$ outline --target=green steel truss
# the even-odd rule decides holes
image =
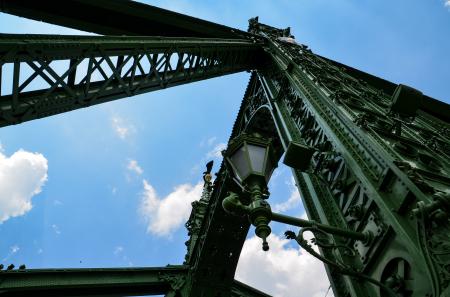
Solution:
[[[0,11],[27,18],[72,28],[88,32],[92,32],[103,35],[186,37],[238,39],[253,36],[247,32],[193,17],[162,9],[137,2],[126,0],[98,0],[94,1],[86,0],[65,0],[63,5],[55,5],[54,1],[48,0],[37,1],[17,0],[0,0]]]
[[[381,282],[401,297],[450,297],[450,196],[450,107],[411,88],[400,86],[312,53],[309,48],[292,41],[289,29],[279,29],[259,23],[257,19],[250,19],[249,33],[133,2],[69,0],[64,11],[50,1],[31,2],[2,0],[0,10],[18,15],[102,34],[129,36],[117,37],[31,36],[3,35],[0,42],[0,66],[12,65],[11,93],[2,94],[0,119],[3,126],[158,89],[244,70],[253,70],[230,140],[243,132],[257,132],[273,139],[276,152],[281,155],[293,141],[315,149],[309,170],[292,169],[309,218],[318,222],[361,232],[370,230],[374,237],[369,243],[333,236],[335,246],[321,248],[322,255],[337,265],[325,265],[336,297],[388,296],[375,282]],[[190,238],[186,243],[188,250],[183,266],[171,266],[163,268],[1,271],[0,276],[0,293],[22,295],[32,289],[46,290],[54,295],[124,295],[165,293],[169,296],[267,296],[234,280],[238,259],[249,228],[248,220],[230,216],[221,208],[221,202],[229,190],[238,191],[222,165],[213,184],[206,182],[201,199],[193,203],[191,216],[186,224]],[[126,21],[123,27],[99,15],[109,14],[139,22],[135,28]],[[39,77],[49,84],[46,90],[27,90],[28,84]],[[341,268],[351,269],[357,276],[343,275]],[[21,72],[25,67],[32,68],[22,80]],[[161,35],[166,37],[129,37],[136,35]],[[62,66],[54,61],[64,61]]]
[[[62,296],[66,295],[75,296],[97,295],[108,296],[136,296],[166,294],[172,297],[177,296],[176,292],[182,287],[185,282],[187,274],[188,266],[166,266],[168,267],[134,268],[120,268],[66,269],[31,269],[22,271],[18,270],[8,272],[7,276],[1,280],[0,295],[17,296],[31,295],[36,296]],[[231,286],[231,296],[236,297],[246,296],[251,297],[266,297],[267,295],[244,284],[238,281],[234,281]]]
[[[68,293],[71,296],[96,295],[130,296],[135,295],[162,294],[172,291],[178,287],[184,280],[188,266],[169,266],[167,267],[137,268],[108,268],[104,269],[100,268],[92,269],[31,269],[22,271],[18,270],[8,272],[6,277],[2,279],[0,292],[6,292],[12,296],[36,295],[43,296],[63,296]]]
[[[3,77],[1,81],[10,83],[12,86],[7,94],[0,94],[0,126],[4,126],[44,117],[117,99],[222,75],[253,69],[261,47],[257,44],[247,40],[234,39],[145,37],[65,36],[33,35],[0,35],[0,70],[10,68],[11,77]],[[33,85],[47,85],[45,89],[34,89]]]
[[[395,87],[390,83],[347,67],[314,54],[305,46],[282,41],[279,37],[288,37],[290,33],[257,23],[249,28],[270,38],[265,51],[272,53],[273,67],[254,72],[249,86],[253,89],[244,99],[241,113],[236,124],[244,131],[260,131],[267,128],[267,119],[258,123],[268,113],[277,131],[268,135],[277,136],[286,150],[291,140],[316,149],[309,169],[303,172],[293,170],[309,218],[319,222],[363,232],[370,231],[375,235],[370,243],[335,237],[336,244],[348,247],[322,249],[323,255],[360,274],[361,278],[342,275],[335,267],[325,265],[336,296],[389,296],[377,286],[365,281],[367,277],[389,285],[398,296],[449,296],[450,292],[450,239],[449,235],[450,187],[450,107],[443,104],[440,112],[432,108],[434,102],[417,91],[408,94],[408,107],[419,99],[414,117],[409,115],[406,107],[398,108],[393,103]]]

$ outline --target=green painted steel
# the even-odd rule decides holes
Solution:
[[[68,269],[35,269],[6,271],[0,274],[0,296],[63,296],[67,295],[74,296],[135,296],[167,294],[167,296],[175,296],[186,280],[188,266],[168,266],[164,267],[138,268],[100,268]],[[270,296],[238,281],[234,281],[231,286],[231,297],[265,297]]]
[[[308,217],[323,226],[331,226],[327,231],[348,230],[352,236],[348,238],[326,234],[313,223],[275,216],[278,220],[305,225],[298,235],[287,232],[287,237],[294,240],[324,263],[336,297],[386,296],[417,297],[450,297],[450,177],[450,106],[427,96],[410,87],[392,83],[315,54],[307,46],[298,44],[287,29],[280,29],[259,23],[257,18],[251,19],[248,35],[225,27],[143,5],[155,15],[152,25],[158,25],[147,34],[190,36],[192,38],[158,37],[124,37],[22,36],[0,35],[0,64],[13,63],[12,94],[0,94],[0,124],[4,126],[158,89],[244,70],[252,70],[252,75],[229,140],[245,133],[255,133],[271,139],[277,156],[287,151],[287,164],[291,165]],[[201,199],[193,203],[193,210],[186,225],[190,238],[186,243],[188,251],[179,274],[175,278],[163,267],[148,272],[148,284],[165,290],[168,296],[267,296],[233,280],[240,253],[249,228],[249,220],[226,213],[221,203],[231,192],[240,194],[243,190],[231,179],[231,172],[222,164],[213,183],[208,169]],[[0,6],[2,11],[86,30],[119,34],[121,29],[109,24],[107,19],[66,14],[58,15],[58,10],[46,1],[39,7],[25,1],[3,1]],[[14,290],[30,289],[25,285],[41,282],[43,290],[52,288],[41,278],[53,274],[54,285],[61,285],[61,295],[70,294],[68,284],[78,278],[60,270],[48,270],[46,274],[25,270],[0,273],[0,290],[12,290],[15,277],[21,277]],[[78,280],[84,282],[85,293],[99,293],[102,281],[122,287],[127,274],[145,272],[131,269],[122,273],[110,271],[80,274]],[[106,11],[103,0],[92,4],[84,1],[67,1],[70,5]],[[314,233],[321,253],[317,254],[301,237],[306,230]],[[37,77],[46,81],[50,87],[43,90],[27,90],[27,84]],[[19,84],[21,64],[31,67],[34,71],[23,83]],[[50,61],[65,61],[66,67],[62,74],[52,68]],[[131,8],[122,11],[129,17],[139,17],[137,12]],[[111,10],[128,5],[123,1],[116,1]],[[129,283],[130,294],[142,285]],[[165,18],[180,19],[169,26]],[[203,35],[199,33],[199,24],[205,25]],[[141,34],[128,27],[129,35]],[[86,60],[87,68],[78,66]],[[167,276],[161,279],[156,270]],[[103,295],[115,294],[106,290]],[[373,234],[368,238],[359,234]]]
[[[129,0],[98,0],[94,1],[86,0],[65,0],[63,5],[51,0],[30,1],[24,0],[0,0],[0,11],[27,18],[103,35],[152,36],[179,37],[229,38],[240,38],[252,35],[247,32],[182,14]]]
[[[184,266],[167,266],[169,267],[135,268],[103,268],[91,269],[87,268],[83,269],[36,269],[4,271],[0,273],[0,296],[59,296],[70,295],[74,296],[93,295],[135,296],[164,294],[172,290],[177,290],[182,284],[185,278],[188,267]]]
[[[251,41],[234,39],[189,38],[139,37],[122,37],[26,35],[16,35],[2,34],[0,38],[0,65],[4,67],[11,65],[14,70],[11,75],[12,86],[10,94],[0,94],[0,126],[15,124],[60,113],[143,93],[254,68],[261,53],[260,45]],[[36,90],[30,88],[36,81],[48,87]]]
[[[255,289],[245,284],[235,280],[233,285],[231,289],[231,296],[234,297],[270,297],[270,295],[266,294],[265,293]]]
[[[251,32],[260,33],[268,38],[267,50],[272,56],[275,67],[258,71],[253,78],[265,100],[257,99],[261,106],[256,108],[252,102],[244,103],[253,117],[257,117],[262,105],[269,110],[277,129],[277,134],[286,150],[292,141],[311,147],[315,150],[308,169],[294,171],[309,218],[325,224],[361,232],[371,231],[375,236],[370,242],[334,237],[335,247],[322,248],[322,254],[333,266],[327,265],[329,276],[336,296],[385,296],[389,293],[381,287],[386,286],[400,296],[448,296],[450,277],[448,271],[450,246],[448,213],[449,205],[450,140],[448,115],[438,114],[426,105],[421,93],[401,86],[397,88],[381,88],[380,81],[366,75],[360,77],[356,71],[347,72],[345,68],[314,54],[305,46],[289,41],[289,32],[253,22],[250,27]],[[402,96],[415,101],[415,107],[402,105]],[[352,269],[354,273],[350,278],[344,272]],[[443,109],[448,111],[449,105],[444,105]],[[252,127],[256,132],[259,127]]]

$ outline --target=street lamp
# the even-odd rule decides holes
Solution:
[[[380,287],[391,297],[397,296],[392,289],[391,285],[383,283],[366,275],[360,271],[339,262],[335,262],[321,255],[314,250],[303,237],[304,232],[311,231],[315,236],[315,244],[323,248],[333,249],[344,248],[351,254],[355,252],[349,246],[337,245],[329,234],[359,241],[364,245],[369,245],[373,239],[371,231],[359,232],[315,222],[311,220],[305,220],[272,212],[269,204],[266,200],[269,196],[267,185],[273,171],[277,166],[278,159],[273,147],[271,139],[266,139],[258,134],[248,134],[244,133],[230,141],[228,148],[222,152],[234,180],[243,188],[241,193],[229,192],[222,202],[222,206],[227,213],[240,216],[248,216],[249,220],[255,227],[255,234],[262,239],[262,250],[269,251],[267,239],[271,232],[269,225],[270,221],[275,221],[303,228],[296,234],[291,231],[284,232],[287,239],[295,239],[302,248],[313,256],[335,269],[339,273],[367,281]],[[313,151],[310,147],[292,141],[288,146],[285,156],[284,163],[304,172],[308,169]],[[329,240],[324,240],[327,236]]]
[[[250,221],[255,227],[255,234],[263,240],[262,248],[266,252],[269,248],[266,238],[270,235],[271,231],[269,224],[272,220],[291,225],[306,228],[318,230],[317,232],[328,233],[361,241],[366,244],[372,239],[372,234],[368,232],[364,233],[341,228],[301,219],[272,212],[269,204],[266,200],[269,195],[267,188],[267,184],[271,176],[273,171],[277,166],[278,159],[276,156],[271,139],[267,139],[258,134],[248,134],[244,133],[230,141],[228,148],[223,154],[236,182],[241,186],[243,190],[241,194],[231,192],[224,199],[222,203],[224,210],[229,213],[235,215],[248,215]],[[295,157],[288,151],[285,155],[290,155],[290,159],[296,159],[296,163],[305,163],[303,159],[310,160],[311,156],[307,149],[298,150]],[[293,239],[292,234],[290,232],[288,237]]]
[[[264,199],[268,198],[267,184],[274,170],[277,166],[277,161],[271,139],[267,139],[256,133],[252,134],[244,133],[230,141],[228,148],[223,154],[234,176],[234,178],[243,189],[243,194],[239,198],[235,193],[231,193],[223,202],[223,206],[226,211],[238,215],[248,214],[250,221],[255,227],[255,234],[263,240],[263,250],[266,251],[270,248],[266,240],[271,232],[269,225],[271,214],[270,206]]]
[[[252,134],[244,133],[230,141],[228,148],[224,153],[224,156],[230,165],[235,176],[241,185],[247,185],[257,180],[261,183],[267,184],[273,171],[277,166],[271,139],[267,139],[256,133]]]

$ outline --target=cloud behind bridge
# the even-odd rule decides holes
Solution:
[[[16,152],[9,157],[5,156],[0,150],[0,224],[11,218],[23,215],[32,209],[32,198],[41,192],[43,186],[47,180],[48,165],[48,161],[42,154],[29,152],[21,149]]]

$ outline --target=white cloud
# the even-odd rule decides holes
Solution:
[[[294,248],[286,247],[289,241],[271,233],[268,240],[271,249],[267,252],[262,251],[261,246],[261,239],[255,236],[246,240],[243,247],[236,272],[236,277],[238,280],[265,292],[271,294],[275,297],[297,297],[300,291],[302,296],[319,297],[324,297],[329,287],[329,283],[324,266],[321,262],[300,248]],[[330,297],[333,295],[330,291],[328,295]]]
[[[214,136],[207,139],[202,140],[199,145],[200,147],[204,147],[208,149],[210,149],[199,162],[200,163],[195,164],[191,169],[191,175],[200,175],[204,168],[205,168],[205,164],[213,159],[214,160],[216,164],[220,164],[221,159],[222,161],[222,156],[221,151],[225,149],[227,147],[225,143],[217,143],[215,146],[214,144],[217,142],[217,137]],[[210,148],[214,145],[214,147],[212,149]]]
[[[143,172],[143,170],[139,165],[136,160],[130,159],[128,165],[127,164],[127,169],[131,171],[136,173],[137,175],[141,175]]]
[[[291,192],[289,199],[281,203],[276,204],[272,207],[274,212],[284,212],[293,208],[299,205],[300,205],[301,199],[299,192],[296,186],[295,185],[295,181],[293,177],[291,177],[291,181],[286,183],[289,185]]]
[[[15,245],[10,248],[12,254],[13,254],[17,253],[20,249],[21,248],[17,245]]]
[[[121,117],[117,116],[113,116],[111,120],[112,126],[115,132],[120,139],[124,140],[132,134],[136,130],[134,126]]]
[[[156,191],[147,180],[143,180],[144,191],[143,191],[140,209],[141,213],[148,222],[147,231],[159,236],[170,236],[171,232],[175,230],[183,224],[184,224],[189,217],[191,210],[191,202],[200,198],[202,193],[203,183],[201,182],[195,185],[187,184],[180,185],[174,188],[173,192],[161,199],[157,195]]]
[[[215,137],[212,137],[207,140],[207,144],[208,146],[212,146],[215,142],[217,139],[217,137],[213,136]]]
[[[56,224],[52,224],[52,226],[51,226],[54,232],[58,235],[62,234],[61,233],[60,229],[59,228]]]
[[[20,250],[20,247],[16,244],[12,246],[11,245],[10,250],[6,257],[3,258],[2,261],[6,261],[14,255]]]
[[[218,143],[213,149],[206,154],[206,158],[212,158],[221,159],[222,157],[222,156],[221,152],[227,148],[227,145],[224,143]]]
[[[122,261],[126,263],[127,263],[128,266],[131,267],[134,265],[132,261],[130,259],[125,253],[125,248],[122,246],[116,246],[114,249],[113,254]]]
[[[113,251],[114,255],[117,255],[123,252],[124,250],[125,249],[121,246],[117,246],[116,248],[115,246],[114,253]]]
[[[202,147],[208,146],[209,147],[211,146],[216,142],[217,138],[216,136],[213,136],[207,139],[203,139],[200,143],[199,146]]]
[[[47,180],[48,164],[47,159],[41,154],[28,152],[20,149],[8,158],[4,154],[0,152],[0,224],[10,218],[23,215],[32,209],[32,197],[41,192],[42,187]]]
[[[450,9],[450,0],[446,0],[444,4],[444,6],[449,7]]]

